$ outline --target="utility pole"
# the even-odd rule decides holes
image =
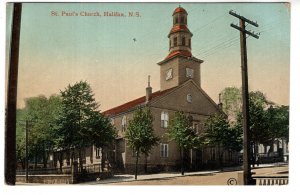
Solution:
[[[243,103],[242,107],[243,119],[243,138],[244,136],[243,143],[243,173],[244,185],[251,185],[253,184],[253,180],[251,174],[251,161],[250,163],[251,155],[250,151],[249,132],[249,101],[248,82],[247,57],[246,38],[246,34],[247,34],[257,39],[259,38],[258,34],[254,34],[254,33],[246,30],[245,28],[245,24],[246,22],[258,28],[258,24],[244,17],[237,14],[231,10],[229,13],[231,15],[238,18],[240,26],[239,26],[232,24],[230,26],[240,31],[240,39],[241,57],[241,61],[242,83],[242,97]]]
[[[6,184],[11,185],[15,185],[16,179],[16,110],[17,88],[18,73],[19,55],[19,47],[20,33],[21,21],[22,3],[14,3],[13,9],[12,26],[10,49],[9,66],[8,78],[7,95],[6,115],[5,136],[5,180]]]
[[[29,165],[28,160],[28,122],[26,119],[26,123],[25,126],[26,124],[25,131],[25,167],[26,171],[25,169],[26,175],[26,183],[28,183],[28,166],[29,168],[28,163]]]

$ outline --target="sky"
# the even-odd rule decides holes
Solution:
[[[17,108],[24,108],[24,99],[33,96],[58,94],[70,84],[86,80],[91,86],[101,110],[103,111],[144,95],[147,84],[147,76],[151,74],[151,85],[154,91],[159,91],[159,66],[156,64],[168,55],[168,34],[172,26],[172,13],[179,3],[35,3],[23,3],[20,45],[20,55]],[[193,34],[192,41],[192,55],[205,61],[201,66],[201,86],[213,100],[218,101],[218,94],[226,87],[232,86],[241,87],[239,31],[230,27],[231,23],[238,24],[238,19],[230,15],[228,10],[233,10],[247,18],[258,22],[259,28],[249,25],[246,29],[260,33],[260,38],[256,39],[252,37],[247,38],[249,76],[249,90],[261,90],[268,99],[278,104],[289,105],[289,70],[290,12],[287,4],[279,3],[181,3],[180,5],[188,11],[188,27]],[[139,12],[140,17],[63,16],[62,12],[76,13],[85,12],[98,12],[102,14],[107,11],[127,13],[131,12]],[[11,5],[7,5],[7,27],[6,42],[10,42]],[[52,12],[57,12],[60,16],[52,16]],[[5,48],[9,50],[9,43]]]

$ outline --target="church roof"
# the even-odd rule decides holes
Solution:
[[[180,12],[187,14],[186,10],[185,9],[181,7],[178,7],[174,10],[173,15]]]
[[[189,30],[187,26],[185,25],[177,25],[173,26],[169,33],[169,37],[170,35],[170,34],[181,31],[184,31],[192,34]]]
[[[170,59],[173,57],[178,56],[176,55],[181,55],[187,57],[191,57],[192,56],[191,52],[183,50],[177,50],[179,51],[174,51],[169,54],[165,59],[165,60]]]
[[[145,104],[146,98],[145,96],[141,96],[143,97],[138,98],[121,105],[110,109],[103,112],[104,115],[109,116],[120,114],[120,113],[125,112],[139,105]],[[151,98],[150,101],[155,98],[163,95],[174,88],[175,88],[174,86],[173,88],[167,89],[163,91],[157,91],[151,94]]]

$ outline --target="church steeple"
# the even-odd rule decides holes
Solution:
[[[180,7],[179,7],[174,10],[173,15],[173,26],[168,35],[169,41],[169,52],[170,52],[168,57],[173,54],[177,52],[179,52],[186,56],[191,57],[192,56],[191,51],[191,38],[193,35],[189,30],[187,26],[187,16],[188,14],[184,8]]]
[[[179,6],[174,11],[172,16],[173,18],[173,25],[168,35],[169,41],[169,53],[163,61],[159,62],[161,75],[160,82],[161,90],[168,89],[180,85],[191,78],[200,88],[200,65],[203,61],[192,56],[191,49],[191,39],[193,35],[188,28],[187,22],[188,18],[187,19],[188,14],[186,10]]]

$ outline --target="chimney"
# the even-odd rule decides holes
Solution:
[[[148,75],[148,87],[146,89],[146,103],[148,103],[151,98],[152,91],[152,87],[150,85],[150,75]]]
[[[223,105],[221,101],[221,93],[219,93],[219,102],[218,106],[221,111],[223,107]]]

